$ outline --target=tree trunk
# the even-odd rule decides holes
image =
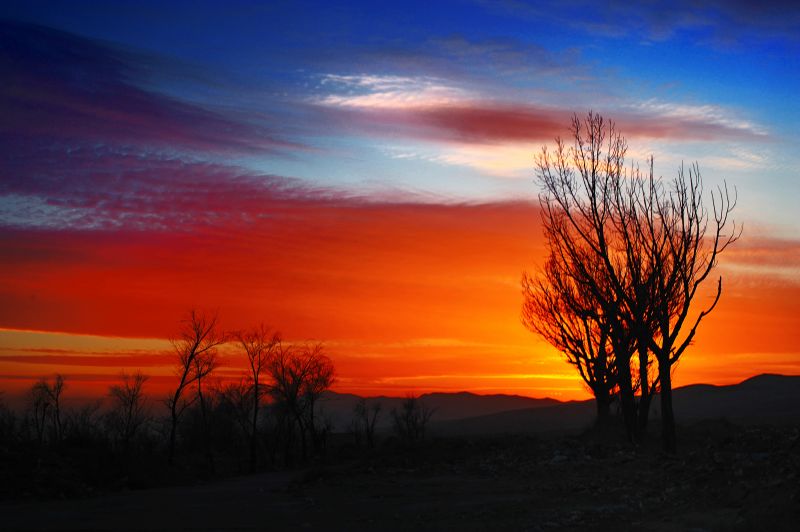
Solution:
[[[207,466],[211,474],[215,474],[215,465],[213,453],[213,444],[211,437],[207,412],[207,407],[201,385],[201,379],[197,379],[197,392],[200,405],[203,430],[203,442],[206,458]]]
[[[285,428],[286,432],[284,440],[284,463],[287,467],[292,465],[294,460],[293,457],[293,448],[295,439],[294,430],[294,423],[295,425],[294,417],[290,417],[287,414],[285,421]]]
[[[620,399],[627,436],[630,442],[634,444],[637,440],[636,421],[636,409],[631,382],[631,375],[630,362],[623,357],[618,363],[618,370],[620,394]]]
[[[258,413],[258,405],[259,401],[258,390],[258,382],[254,386],[255,389],[254,394],[254,398],[253,415],[250,448],[250,472],[253,473],[257,470],[257,439],[258,435],[257,431]]]
[[[60,406],[57,400],[55,406],[54,416],[55,438],[57,443],[60,443],[62,438],[62,430],[60,416]]]
[[[661,391],[660,393],[661,399],[662,438],[663,450],[668,453],[673,454],[677,451],[675,424],[672,397],[670,366],[669,361],[659,359],[659,371]]]
[[[609,424],[610,416],[610,406],[611,400],[608,394],[601,391],[597,391],[595,397],[597,414],[596,425],[603,428]]]
[[[649,387],[648,376],[648,351],[646,345],[640,337],[639,344],[639,368],[640,390],[640,398],[639,407],[637,411],[638,417],[638,423],[637,428],[640,438],[646,433],[647,429],[651,399],[651,391]]]
[[[653,390],[651,389],[646,397],[641,397],[640,400],[637,412],[638,416],[638,427],[640,435],[642,436],[646,433],[649,422],[649,414],[651,407],[653,396]]]
[[[173,407],[171,411],[171,425],[169,445],[168,459],[168,463],[171,467],[174,463],[174,461],[176,438],[177,420],[177,415]]]
[[[302,459],[304,463],[307,461],[307,448],[306,431],[302,419],[298,415],[297,422],[300,433],[301,439]]]

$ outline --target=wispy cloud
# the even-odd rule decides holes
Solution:
[[[764,279],[774,279],[791,282],[800,285],[800,240],[779,239],[765,235],[746,235],[727,251],[722,267],[727,270],[739,275],[749,275]]]
[[[738,134],[746,138],[766,138],[769,134],[767,128],[738,116],[730,110],[718,105],[707,104],[701,105],[695,105],[662,101],[654,99],[629,105],[633,116],[653,117],[653,119],[664,119],[672,123],[676,126],[683,124],[688,130],[693,126],[698,135],[703,139],[703,130],[710,139],[724,131],[730,136],[734,137]],[[667,124],[665,129],[671,125]]]
[[[344,107],[360,109],[384,109],[397,110],[444,106],[467,100],[468,92],[447,84],[441,80],[428,77],[385,76],[373,75],[339,75],[329,74],[322,77],[320,84],[323,89],[336,91],[336,93],[320,97],[315,102],[327,106]]]
[[[66,150],[56,147],[29,152],[19,161],[7,165],[9,173],[0,184],[0,226],[31,228],[45,228],[111,230],[174,230],[189,231],[202,226],[240,225],[250,223],[286,202],[301,202],[308,196],[331,197],[343,194],[282,177],[252,173],[238,167],[129,151],[124,149],[99,147],[77,147]]]
[[[318,97],[315,101],[318,105],[339,110],[340,118],[369,132],[381,132],[389,136],[404,136],[426,140],[475,144],[549,140],[564,134],[574,109],[491,99],[446,84],[439,80],[361,76],[353,79],[346,77],[358,90]],[[770,137],[768,131],[757,123],[743,119],[730,110],[714,105],[691,105],[649,100],[628,104],[612,113],[622,133],[631,138],[639,138],[710,141],[731,139],[766,140]]]

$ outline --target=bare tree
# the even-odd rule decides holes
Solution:
[[[86,442],[99,441],[105,439],[104,428],[101,419],[102,400],[98,398],[79,407],[73,409],[67,413],[64,425],[65,429],[65,437],[74,442]]]
[[[617,392],[617,380],[615,359],[609,338],[610,326],[603,313],[592,297],[578,287],[568,273],[563,270],[563,264],[552,256],[546,261],[544,270],[536,275],[523,274],[522,284],[524,297],[522,319],[525,326],[565,354],[567,362],[575,367],[584,382],[594,395],[597,409],[598,423],[605,424],[610,416],[610,406]]]
[[[183,321],[183,325],[178,338],[171,340],[176,357],[178,383],[173,393],[167,398],[166,403],[170,412],[170,430],[168,459],[169,465],[174,462],[177,427],[181,416],[187,407],[199,398],[204,407],[204,400],[202,396],[202,379],[210,373],[217,365],[217,348],[226,342],[225,336],[218,328],[217,315],[208,315],[192,308],[187,319]],[[197,395],[190,397],[186,397],[187,388],[197,383]]]
[[[703,201],[703,183],[698,164],[689,167],[688,177],[682,167],[667,196],[658,198],[653,224],[659,223],[658,228],[667,244],[662,247],[651,247],[650,260],[656,268],[654,310],[657,333],[649,338],[649,346],[657,359],[661,390],[662,439],[666,452],[675,452],[677,447],[672,403],[671,370],[693,340],[700,323],[718,304],[722,291],[722,277],[718,277],[713,301],[691,318],[692,303],[700,286],[710,275],[717,263],[719,254],[740,237],[743,227],[728,219],[736,204],[736,196],[731,197],[726,184],[711,193],[712,212],[711,217]],[[681,335],[685,325],[689,330]]]
[[[351,425],[351,430],[356,439],[356,444],[360,446],[362,436],[370,449],[375,447],[375,430],[378,417],[382,408],[380,401],[373,401],[370,405],[366,398],[360,398],[353,407],[353,419]]]
[[[130,448],[130,444],[143,424],[147,421],[148,415],[143,387],[149,377],[138,371],[132,375],[123,372],[120,376],[121,383],[109,386],[109,393],[112,403],[111,408],[106,416],[106,422],[111,432],[121,447],[123,455],[128,455]]]
[[[30,416],[36,435],[36,439],[40,447],[43,444],[46,430],[47,419],[51,405],[49,399],[49,395],[46,391],[47,385],[43,378],[32,386],[29,393],[29,404]]]
[[[629,439],[637,438],[636,406],[631,379],[631,358],[638,332],[644,324],[632,323],[632,317],[638,314],[624,307],[642,307],[635,297],[649,293],[631,288],[632,279],[626,267],[628,255],[621,222],[615,218],[614,190],[622,190],[627,173],[625,166],[626,140],[599,115],[590,113],[585,121],[573,116],[570,132],[574,142],[570,147],[557,137],[555,151],[550,153],[545,146],[537,159],[537,175],[541,188],[540,199],[545,237],[552,257],[573,281],[578,289],[590,298],[609,328],[609,339],[614,353],[622,410]],[[648,366],[646,361],[638,366],[645,372]],[[649,391],[645,384],[641,392],[646,396]]]
[[[714,235],[707,240],[708,216],[704,206],[699,171],[695,165],[687,178],[682,170],[668,189],[653,174],[653,158],[648,159],[649,172],[642,173],[637,166],[625,167],[626,142],[611,123],[590,112],[585,121],[573,116],[571,131],[574,143],[568,148],[560,138],[553,153],[544,148],[537,160],[537,174],[543,190],[540,196],[545,234],[552,258],[575,286],[591,298],[591,307],[598,309],[608,327],[615,362],[623,412],[629,436],[634,439],[646,427],[650,401],[655,391],[661,390],[664,449],[674,451],[674,420],[672,414],[670,368],[690,343],[700,322],[715,306],[721,293],[721,279],[714,303],[698,315],[689,333],[678,343],[678,335],[688,315],[693,297],[716,263],[716,256],[739,237],[735,225],[730,235],[724,233],[733,204],[725,187],[712,197],[715,225]],[[635,368],[639,375],[631,375],[631,355],[637,353]],[[638,420],[634,392],[636,382],[639,389]],[[653,377],[652,356],[658,361],[659,371]]]
[[[215,472],[215,464],[213,450],[213,444],[211,434],[211,427],[210,412],[214,409],[217,398],[212,387],[208,395],[203,386],[205,381],[219,366],[216,349],[205,353],[201,356],[194,358],[195,391],[198,402],[202,432],[201,437],[205,453],[207,466],[210,472]]]
[[[392,409],[391,414],[395,433],[403,440],[408,443],[412,443],[424,439],[428,423],[434,412],[434,410],[429,407],[420,399],[413,395],[408,395],[402,404],[399,411],[396,409]]]
[[[38,381],[32,386],[30,398],[33,421],[40,446],[44,441],[47,430],[47,421],[51,420],[51,432],[55,441],[60,442],[63,434],[62,419],[61,396],[65,387],[64,377],[60,374],[56,374],[52,384],[47,379],[43,378]]]
[[[253,398],[253,385],[244,377],[238,381],[228,383],[219,390],[219,405],[224,411],[225,416],[232,419],[242,436],[242,440],[243,448],[248,449],[248,467],[251,467],[250,450],[252,442]]]
[[[280,408],[282,408],[292,421],[288,425],[286,446],[287,456],[290,448],[290,436],[295,425],[299,429],[303,460],[307,459],[307,435],[315,436],[315,406],[322,393],[332,385],[334,378],[334,370],[332,362],[324,353],[321,344],[303,346],[301,348],[279,345],[270,364],[270,373],[273,383],[270,392]]]
[[[289,463],[293,436],[295,428],[302,416],[302,406],[301,393],[302,381],[304,377],[303,370],[290,345],[278,344],[274,358],[269,365],[269,369],[272,385],[269,391],[275,403],[274,407],[280,419],[284,433],[284,460]],[[305,439],[302,445],[305,449]],[[302,432],[302,425],[299,430]]]
[[[325,441],[325,437],[331,428],[331,420],[323,417],[322,423],[318,423],[318,404],[324,392],[331,388],[335,380],[335,372],[333,362],[324,352],[323,344],[305,345],[300,354],[301,358],[306,369],[302,391],[304,418],[306,429],[311,436],[315,451],[319,451]]]
[[[251,472],[255,471],[257,464],[258,427],[259,410],[261,399],[265,392],[266,385],[262,377],[280,344],[280,335],[276,332],[271,332],[266,325],[262,324],[247,331],[241,331],[236,334],[236,338],[247,357],[252,388],[252,423],[250,429],[250,468]]]

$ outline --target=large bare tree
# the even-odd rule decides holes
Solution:
[[[169,465],[174,462],[177,427],[183,412],[198,398],[204,401],[202,394],[202,379],[212,372],[217,366],[217,348],[226,342],[225,334],[218,327],[218,319],[216,314],[209,314],[193,309],[182,323],[182,327],[178,337],[171,341],[176,357],[176,373],[179,381],[175,389],[166,400],[170,413],[170,434],[168,456]],[[187,391],[193,384],[197,384],[197,394],[187,397]]]
[[[648,159],[648,171],[641,172],[636,165],[625,166],[627,143],[611,122],[607,122],[599,115],[591,113],[583,120],[574,115],[571,125],[572,144],[568,146],[559,137],[554,152],[543,149],[537,160],[537,173],[542,190],[540,197],[545,235],[551,255],[559,270],[569,276],[571,282],[590,298],[589,307],[599,310],[608,328],[616,369],[626,429],[633,440],[646,427],[650,401],[654,392],[661,389],[664,448],[670,452],[675,450],[674,419],[672,414],[670,368],[690,343],[700,322],[715,306],[721,293],[721,279],[713,303],[696,317],[688,333],[678,342],[681,328],[686,323],[694,296],[715,265],[719,254],[739,236],[736,226],[727,234],[728,217],[734,205],[725,186],[712,196],[714,223],[709,235],[709,216],[704,205],[702,182],[697,166],[693,166],[687,177],[683,170],[668,188],[653,175],[653,158]],[[638,355],[634,367],[639,375],[631,375],[633,353]],[[652,376],[652,358],[658,361],[658,372]],[[639,391],[638,409],[634,396],[635,382]]]
[[[637,434],[636,406],[631,371],[631,358],[637,331],[646,324],[633,323],[631,318],[637,314],[629,308],[642,306],[634,298],[642,293],[631,289],[631,277],[626,269],[625,239],[617,230],[620,226],[615,216],[614,190],[619,190],[626,175],[625,158],[627,147],[625,139],[599,115],[590,113],[585,121],[574,116],[571,123],[572,145],[568,145],[560,138],[556,138],[556,149],[552,152],[545,147],[537,158],[537,176],[542,189],[540,196],[544,233],[552,259],[558,263],[558,268],[571,278],[578,290],[589,298],[593,307],[597,308],[609,330],[609,339],[614,354],[621,406],[629,439],[635,439]],[[643,397],[648,396],[647,379],[640,376],[646,385],[640,390]],[[648,362],[639,365],[641,372],[647,372]]]

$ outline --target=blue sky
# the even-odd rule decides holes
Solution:
[[[224,165],[240,173],[296,179],[304,185],[367,198],[400,198],[426,202],[481,201],[536,197],[531,161],[540,147],[565,130],[569,115],[593,109],[617,121],[629,140],[631,160],[655,154],[657,172],[669,179],[681,161],[698,161],[711,184],[725,179],[740,191],[740,214],[757,226],[785,237],[794,235],[793,204],[800,196],[798,142],[800,71],[800,11],[790,2],[700,2],[650,2],[636,7],[615,1],[603,5],[578,0],[569,2],[276,2],[265,4],[246,2],[6,2],[1,9],[7,54],[39,42],[37,54],[4,69],[30,70],[52,68],[58,75],[47,82],[56,93],[66,83],[83,99],[108,88],[108,107],[130,104],[131,121],[140,102],[156,102],[171,110],[162,130],[179,129],[183,142],[137,131],[122,139],[52,131],[48,141],[54,167],[69,149],[101,147],[111,153],[137,153],[143,161],[170,159]],[[7,191],[19,210],[20,196],[42,195],[32,186]],[[41,134],[19,151],[18,160],[34,156],[30,145],[42,142]],[[126,101],[119,88],[139,91],[136,102]],[[71,187],[75,183],[50,179],[39,185]],[[42,119],[31,116],[18,119],[28,124]],[[19,108],[7,91],[4,100]],[[161,116],[154,110],[152,129]],[[74,98],[61,106],[78,105]]]

